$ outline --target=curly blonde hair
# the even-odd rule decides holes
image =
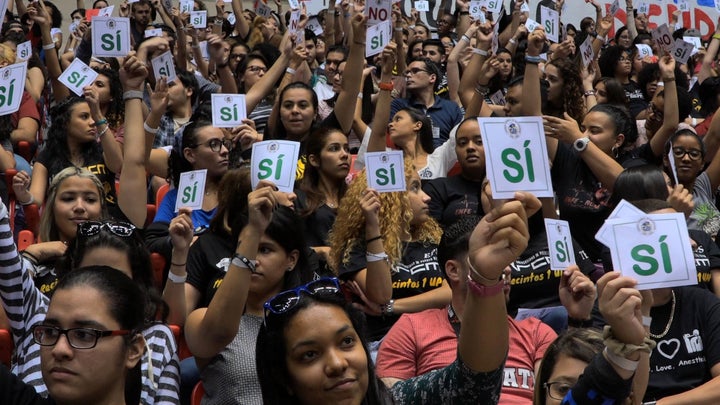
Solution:
[[[250,35],[247,41],[247,44],[250,49],[254,48],[258,44],[263,43],[265,40],[262,31],[262,26],[267,22],[266,18],[260,16],[256,16],[253,21],[250,32]]]
[[[401,261],[402,253],[402,236],[408,229],[413,241],[438,244],[442,235],[442,230],[436,221],[431,218],[418,226],[410,227],[413,215],[407,192],[389,192],[380,194],[381,205],[379,215],[380,230],[384,248],[392,266]],[[340,203],[337,216],[329,236],[330,251],[329,265],[337,273],[342,265],[348,263],[350,259],[350,254],[354,248],[365,244],[365,218],[360,202],[363,191],[367,188],[366,170],[362,170],[350,185]],[[417,174],[412,158],[405,158],[404,169],[407,183]]]

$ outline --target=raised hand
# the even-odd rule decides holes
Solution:
[[[190,216],[192,211],[190,208],[184,207],[179,210],[178,215],[172,220],[169,226],[169,233],[173,249],[182,250],[188,250],[192,242],[194,234],[194,228],[192,220]]]
[[[559,297],[561,302],[568,312],[568,316],[575,319],[589,319],[596,297],[596,291],[595,286],[592,281],[585,275],[580,270],[576,265],[572,265],[563,271],[559,287]]]
[[[636,289],[637,281],[632,278],[623,276],[617,271],[607,273],[600,278],[597,283],[599,294],[599,310],[607,322],[612,328],[614,337],[623,343],[639,345],[644,342],[645,334],[645,329],[642,323],[643,295]]]

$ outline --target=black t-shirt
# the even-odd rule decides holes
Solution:
[[[445,228],[467,215],[476,215],[482,217],[484,213],[480,202],[481,182],[469,180],[460,175],[437,178],[426,182],[423,186],[423,191],[431,198],[428,204],[431,216],[436,219],[441,226]]]
[[[635,118],[637,115],[648,107],[648,103],[645,99],[642,93],[640,86],[634,81],[630,80],[629,83],[623,85],[624,90],[628,101],[629,110],[632,117]]]
[[[595,239],[595,235],[611,212],[609,204],[610,193],[597,179],[590,169],[578,154],[568,145],[559,142],[556,155],[551,169],[552,181],[557,195],[560,211],[560,218],[569,222],[572,235],[583,247],[590,258],[594,262],[600,261],[602,245]]]
[[[411,242],[403,244],[403,255],[400,262],[393,267],[392,276],[392,298],[396,300],[417,295],[432,290],[441,286],[444,278],[437,260],[437,245],[418,242]],[[350,261],[339,268],[339,277],[345,280],[353,279],[354,274],[367,267],[365,254],[367,248],[363,245],[354,248],[350,254]],[[398,319],[400,315],[378,317],[374,316],[367,316],[369,341],[376,341],[381,339]]]
[[[676,300],[676,306],[670,328],[667,334],[661,338],[653,338],[658,344],[651,354],[649,382],[644,401],[649,401],[684,392],[699,386],[712,379],[710,369],[720,361],[720,300],[707,290],[697,288],[682,287],[674,289]],[[661,334],[668,322],[672,305],[672,300],[666,304],[651,309],[652,324],[650,330],[654,334]]]
[[[335,221],[337,214],[337,210],[329,207],[325,204],[321,204],[314,212],[304,218],[304,224],[305,236],[307,245],[312,247],[321,246],[329,246],[328,241],[328,235]],[[307,206],[305,193],[299,189],[294,190],[298,198],[295,200],[296,212],[302,212]]]
[[[558,291],[563,269],[553,271],[550,266],[550,259],[546,233],[543,231],[532,234],[525,251],[511,265],[511,286],[508,304],[508,312],[514,313],[520,308],[541,308],[562,305],[559,298]],[[593,272],[595,268],[582,248],[573,238],[573,248],[575,255],[575,262],[582,272],[587,275]]]
[[[187,282],[201,292],[201,297],[197,306],[198,308],[207,307],[221,283],[228,269],[236,244],[229,235],[225,234],[220,235],[213,232],[206,232],[198,238],[190,248],[187,261]]]
[[[105,164],[100,145],[98,143],[97,146],[92,148],[92,151],[82,168],[86,169],[96,175],[102,184],[106,198],[106,204],[110,214],[114,218],[124,217],[117,207],[117,199],[115,191],[115,182],[116,176]],[[72,163],[63,158],[58,156],[57,151],[51,151],[45,148],[39,154],[36,161],[46,167],[48,174],[48,186],[59,172],[68,167],[72,166]]]

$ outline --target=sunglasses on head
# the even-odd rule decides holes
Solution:
[[[304,285],[279,293],[264,303],[264,321],[267,325],[267,319],[269,315],[273,314],[277,315],[285,313],[295,307],[301,298],[300,294],[304,293],[311,296],[324,295],[341,294],[341,289],[338,279],[334,277],[327,277],[312,281]]]
[[[77,232],[79,236],[87,237],[94,236],[100,233],[102,229],[105,229],[117,236],[124,237],[130,237],[136,228],[134,225],[123,222],[109,222],[88,221],[78,224]]]

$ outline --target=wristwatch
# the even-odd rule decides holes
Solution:
[[[392,316],[394,313],[394,300],[392,299],[385,304],[381,304],[380,308],[383,316]]]
[[[590,141],[589,137],[583,137],[573,142],[573,147],[577,152],[581,152],[585,150],[587,147]]]

